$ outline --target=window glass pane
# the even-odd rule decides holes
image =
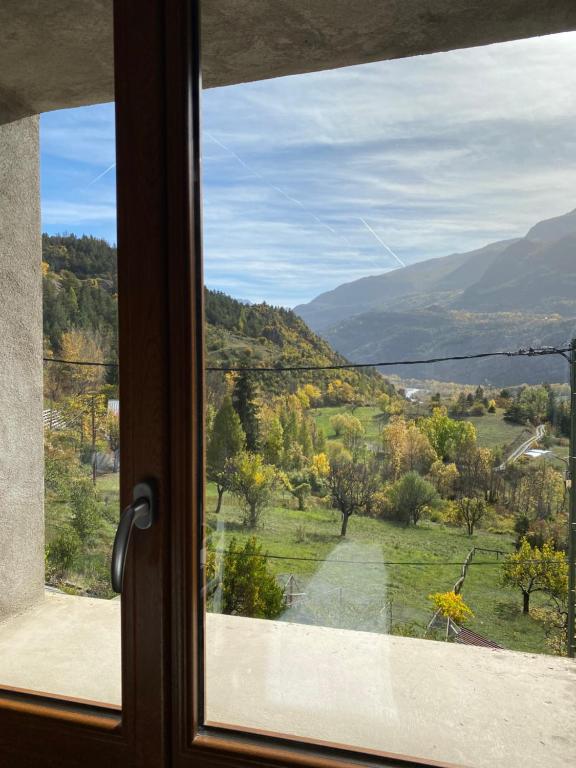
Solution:
[[[120,603],[110,584],[110,557],[119,515],[119,432],[114,104],[76,107],[102,101],[108,83],[108,100],[113,99],[112,62],[104,54],[79,84],[75,67],[45,88],[44,71],[35,65],[48,57],[42,45],[29,53],[24,73],[20,57],[10,55],[18,35],[6,35],[6,61],[18,62],[19,75],[5,66],[3,76],[25,90],[30,71],[29,91],[13,93],[16,114],[1,113],[0,136],[0,348],[0,423],[2,451],[0,464],[0,686],[119,706],[121,697]],[[50,39],[59,56],[56,68],[74,54],[69,39],[60,47],[55,27]],[[111,29],[111,19],[94,19],[95,39]],[[60,21],[63,30],[75,25],[73,10]],[[98,50],[108,50],[102,40]]]
[[[570,392],[568,354],[550,354],[549,346],[565,350],[576,331],[575,35],[567,34],[212,89],[204,94],[204,145],[207,385],[205,723],[469,766],[565,766],[576,762],[574,660],[567,657]],[[373,368],[347,368],[347,363],[385,363]],[[514,354],[531,346],[544,355]]]

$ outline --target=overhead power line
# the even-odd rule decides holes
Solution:
[[[111,367],[117,368],[119,364],[116,362],[83,361],[75,360],[68,360],[56,358],[43,357],[43,361],[46,362],[61,364],[81,366]]]
[[[282,560],[308,562],[364,566],[366,565],[389,566],[422,566],[426,567],[449,566],[463,566],[460,561],[455,562],[451,561],[382,561],[334,559],[294,556],[286,556],[257,553],[248,553],[242,552],[228,553],[224,550],[216,550],[216,554],[221,555],[237,557],[258,558],[269,560]],[[503,566],[506,561],[494,560],[489,561],[472,561],[469,566]],[[522,563],[541,563],[543,560],[523,560]],[[552,565],[553,561],[545,563]]]
[[[205,371],[236,372],[269,372],[273,373],[305,371],[354,369],[388,367],[392,366],[428,364],[451,361],[457,361],[479,359],[495,357],[530,357],[552,355],[563,355],[571,349],[546,347],[544,348],[530,348],[511,351],[490,352],[465,355],[452,356],[424,359],[388,361],[368,363],[351,363],[322,366],[296,366],[274,367],[248,367],[244,366],[232,367],[207,367]]]
[[[348,363],[327,365],[293,366],[209,366],[204,369],[208,372],[263,372],[267,373],[304,372],[328,370],[362,369],[383,367],[421,365],[452,361],[458,361],[502,357],[512,358],[519,357],[536,357],[552,355],[560,355],[564,357],[570,351],[570,347],[546,347],[536,348],[530,347],[512,351],[502,351],[450,356],[422,359],[404,359],[393,361],[385,361],[366,363]],[[44,357],[44,362],[71,365],[83,366],[118,367],[118,362],[83,361]]]

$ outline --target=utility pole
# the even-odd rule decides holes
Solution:
[[[93,484],[96,485],[96,431],[95,408],[95,396],[93,393],[91,400],[91,412],[92,434],[92,468]]]
[[[576,350],[576,339],[572,339],[570,357],[570,432],[568,480],[570,481],[569,498],[568,563],[568,607],[567,630],[567,653],[570,658],[574,658],[576,654],[576,642],[575,638],[576,628],[576,481]]]

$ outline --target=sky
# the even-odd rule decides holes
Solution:
[[[204,254],[207,285],[244,300],[294,306],[346,282],[423,260],[477,248],[489,242],[523,235],[535,222],[576,209],[576,32],[522,41],[359,66],[203,91]],[[116,242],[113,104],[47,113],[41,117],[41,185],[43,230],[50,233],[90,234]]]

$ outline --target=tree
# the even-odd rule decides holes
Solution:
[[[422,433],[414,423],[398,417],[393,417],[390,422],[382,431],[382,447],[384,458],[384,466],[385,476],[390,479],[396,480],[403,474],[413,470],[425,475],[430,469],[437,456],[426,435]]]
[[[245,448],[246,437],[239,417],[233,406],[230,396],[226,396],[214,418],[212,429],[206,452],[206,473],[209,481],[216,483],[218,498],[215,513],[220,513],[223,495],[226,489],[229,478],[226,464]]]
[[[346,414],[339,413],[333,416],[329,420],[330,425],[334,431],[335,436],[341,436],[348,423],[348,418]]]
[[[474,532],[474,528],[478,525],[485,515],[487,509],[485,499],[464,497],[457,501],[456,510],[456,519],[458,523],[466,526],[468,535],[472,536]]]
[[[384,392],[378,399],[378,406],[383,413],[389,416],[400,415],[404,408],[404,401],[398,397],[394,397]]]
[[[488,500],[492,486],[492,476],[494,468],[494,453],[488,448],[478,448],[474,443],[469,443],[463,446],[456,459],[456,464],[459,473],[458,492],[463,496],[470,497],[481,495]]]
[[[440,460],[436,460],[431,466],[428,478],[436,488],[440,496],[446,499],[454,498],[456,485],[459,478],[459,473],[455,463],[446,464]]]
[[[84,331],[72,330],[62,335],[61,346],[61,355],[64,360],[71,361],[86,361],[103,362],[103,355],[100,347],[93,336]],[[48,365],[61,365],[61,376],[66,380],[66,392],[72,395],[77,395],[96,388],[103,382],[104,369],[99,366],[83,366],[52,363]]]
[[[340,413],[330,418],[330,424],[333,429],[336,436],[341,437],[343,442],[347,449],[353,452],[359,448],[361,444],[361,439],[364,433],[364,428],[359,419],[350,414],[346,414]]]
[[[267,463],[281,466],[284,443],[283,438],[284,432],[282,424],[279,417],[271,407],[264,407],[260,410],[259,419],[259,427],[261,447],[261,451]]]
[[[320,403],[322,398],[322,394],[319,388],[309,383],[297,389],[295,394],[301,402],[303,408],[307,409]]]
[[[72,512],[71,524],[81,541],[86,544],[93,538],[100,525],[100,517],[98,511],[98,504],[94,487],[90,480],[86,478],[74,481],[70,490],[70,505]]]
[[[342,434],[342,440],[346,448],[353,453],[358,450],[361,446],[364,433],[364,428],[359,419],[353,416],[348,416]]]
[[[240,372],[234,386],[232,398],[232,404],[240,419],[246,438],[246,448],[250,451],[256,451],[259,446],[258,411],[256,402],[257,398],[257,389],[252,376],[249,372]]]
[[[542,423],[546,420],[549,409],[549,391],[543,386],[526,387],[519,391],[515,399],[507,405],[504,418],[515,423],[525,424],[527,422],[537,425]]]
[[[316,453],[326,453],[326,440],[323,428],[316,427],[316,431],[314,437],[314,449]]]
[[[523,614],[529,614],[530,606],[530,596],[536,592],[543,592],[556,599],[561,600],[567,593],[568,568],[564,553],[555,551],[550,544],[546,543],[540,548],[536,546],[532,547],[524,537],[517,552],[507,555],[505,560],[502,578],[503,585],[517,588],[521,590],[523,597]]]
[[[568,643],[568,609],[566,597],[559,600],[552,600],[551,605],[538,608],[531,609],[531,617],[537,621],[543,626],[546,636],[546,644],[553,654],[565,657]]]
[[[305,477],[301,475],[295,475],[287,479],[286,487],[289,492],[297,499],[299,511],[306,511],[306,502],[312,490],[311,485]]]
[[[333,504],[342,513],[341,537],[346,536],[348,521],[351,515],[355,513],[359,514],[366,511],[379,484],[377,470],[374,461],[356,461],[343,453],[341,456],[330,460],[330,470],[327,478],[328,486],[331,492]]]
[[[298,439],[301,446],[303,455],[308,458],[312,457],[314,449],[313,442],[308,424],[306,418],[302,418],[299,431]]]
[[[330,463],[328,457],[325,452],[321,452],[312,456],[311,464],[311,468],[313,473],[319,478],[324,478],[328,476],[330,469]]]
[[[406,471],[415,471],[423,475],[428,473],[432,465],[438,457],[427,436],[422,433],[414,423],[410,423],[407,428],[406,439],[403,461],[403,466]]]
[[[438,457],[444,461],[449,461],[457,457],[466,445],[474,444],[476,440],[476,429],[470,422],[453,420],[447,414],[446,407],[434,408],[432,415],[419,421],[418,427],[427,437]]]
[[[328,384],[326,395],[326,401],[328,405],[334,405],[351,404],[357,402],[358,396],[353,386],[349,383],[336,378]]]
[[[436,488],[428,481],[422,477],[417,472],[413,471],[406,474],[393,484],[389,492],[389,496],[393,517],[407,526],[411,524],[417,524],[426,508],[435,504],[439,498]]]
[[[229,461],[227,471],[229,475],[229,488],[239,501],[244,511],[244,524],[250,528],[256,528],[262,512],[270,502],[277,480],[277,472],[273,466],[265,464],[262,455],[243,451]]]
[[[458,623],[462,623],[474,615],[472,611],[464,601],[462,595],[453,591],[432,594],[428,597],[433,603],[435,607],[443,617]]]
[[[55,403],[59,401],[66,391],[68,383],[68,374],[64,366],[56,362],[50,363],[44,363],[43,378],[43,387],[45,395],[50,400],[51,418],[49,428],[52,429],[52,423],[54,407]],[[44,347],[44,356],[48,358],[54,358],[51,349]]]
[[[548,461],[542,460],[528,465],[516,485],[514,496],[514,504],[516,512],[521,516],[525,516],[531,519],[548,519],[564,512],[566,501],[566,490],[563,476]]]
[[[209,604],[213,610],[220,601],[219,609],[221,613],[255,618],[272,619],[280,615],[283,609],[283,591],[270,571],[264,554],[255,537],[250,537],[241,547],[233,537],[225,551],[221,565],[217,561],[217,555],[213,550],[209,552],[207,566],[207,580],[212,586]]]

